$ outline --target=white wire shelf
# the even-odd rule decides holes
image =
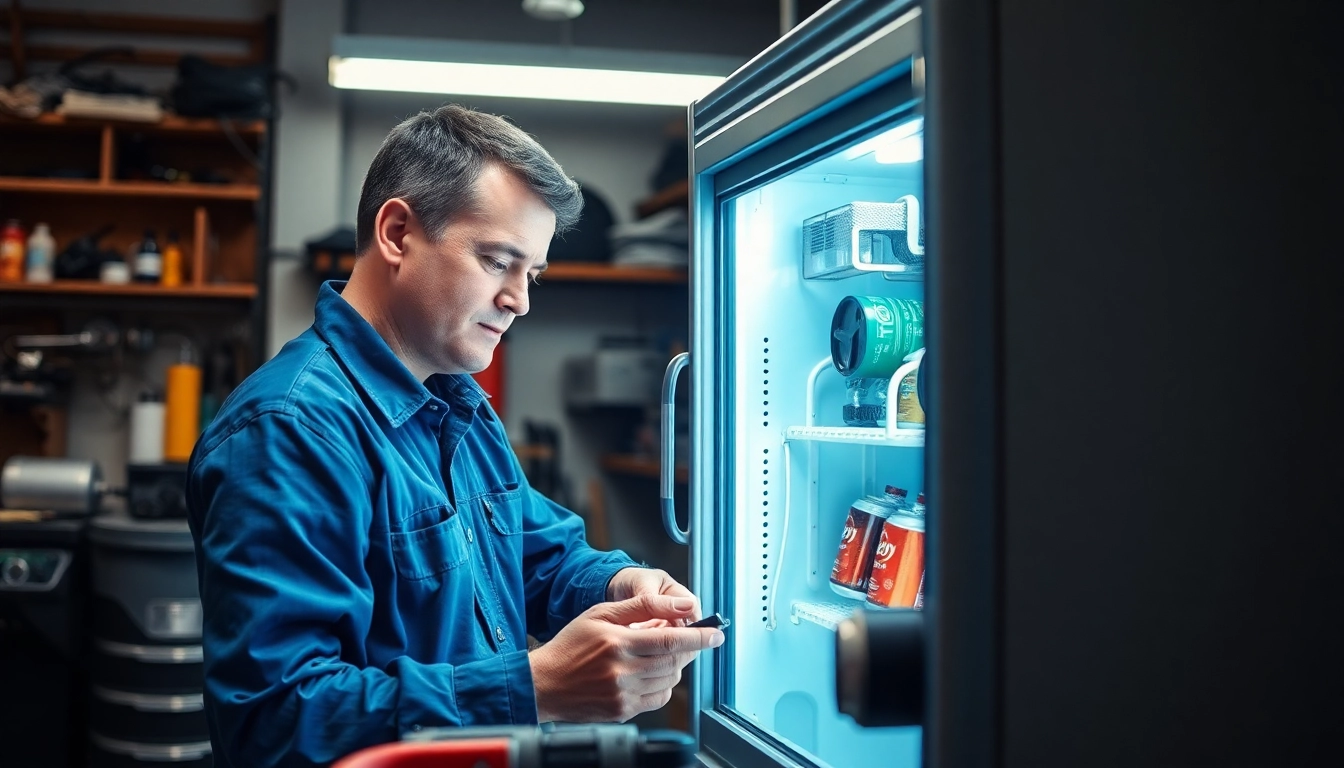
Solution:
[[[801,426],[792,426],[785,429],[785,441],[807,441],[902,447],[922,448],[924,444],[924,430],[890,430],[883,428]]]
[[[854,603],[794,601],[791,605],[790,614],[790,620],[795,624],[805,621],[816,624],[831,630],[835,630],[840,622],[851,617],[857,610],[861,610],[860,606]]]

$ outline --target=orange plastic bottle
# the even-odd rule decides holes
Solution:
[[[163,287],[179,287],[183,281],[183,254],[176,232],[169,231],[167,243],[162,249],[162,270],[160,282]]]
[[[22,282],[24,278],[25,244],[25,237],[19,221],[11,218],[6,224],[0,235],[0,282]]]

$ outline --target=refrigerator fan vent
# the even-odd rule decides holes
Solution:
[[[868,272],[919,273],[924,265],[924,231],[920,224],[918,199],[911,195],[906,195],[893,203],[855,202],[806,219],[803,224],[804,262],[804,276],[809,279],[838,279]]]

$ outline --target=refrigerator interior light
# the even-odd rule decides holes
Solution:
[[[337,36],[329,62],[329,82],[337,88],[350,89],[485,96],[684,107],[709,92],[739,65],[735,59],[713,56],[438,40],[424,40],[362,36]]]
[[[922,159],[922,139],[923,117],[914,118],[855,145],[841,154],[847,160],[854,160],[875,152],[877,162],[885,163],[915,162]],[[913,153],[908,147],[912,145],[919,145],[918,156],[908,160],[899,160],[883,159],[882,150],[888,147],[902,145],[907,149],[896,150],[894,154],[888,153],[887,157],[907,157]]]
[[[915,134],[885,145],[875,150],[874,155],[875,161],[880,164],[904,164],[918,162],[923,159],[923,143],[921,134]]]

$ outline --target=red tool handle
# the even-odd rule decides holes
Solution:
[[[507,738],[490,738],[437,741],[433,742],[396,742],[363,749],[344,758],[334,764],[332,768],[514,768],[512,741]]]

